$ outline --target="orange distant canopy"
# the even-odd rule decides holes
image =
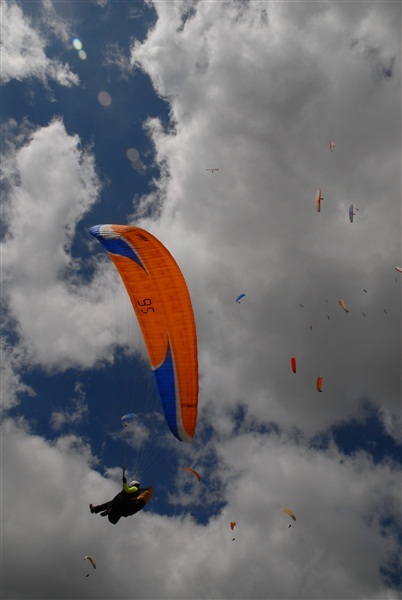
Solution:
[[[96,564],[93,558],[92,557],[87,555],[87,556],[84,557],[84,560],[89,560],[89,563],[90,561],[94,569],[96,569]]]
[[[185,467],[184,470],[191,473],[192,474],[200,481],[201,478],[197,471],[189,467]]]
[[[292,357],[291,360],[291,366],[293,373],[296,373],[296,358]]]
[[[322,392],[322,383],[323,379],[321,376],[317,378],[317,388],[318,392]]]
[[[173,435],[181,441],[192,441],[196,426],[198,397],[198,367],[196,329],[190,296],[185,280],[176,262],[170,253],[160,241],[148,232],[135,226],[121,225],[98,225],[91,228],[90,232],[102,245],[115,265],[124,283],[142,331],[158,390],[166,421]]]
[[[281,511],[286,513],[295,521],[296,521],[296,517],[294,513],[291,509],[287,508],[282,508]]]
[[[232,529],[233,531],[236,525],[236,522],[234,521],[233,520],[230,524],[231,531]]]

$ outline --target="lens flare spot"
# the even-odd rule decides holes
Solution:
[[[127,157],[130,161],[134,161],[138,160],[139,156],[139,154],[138,150],[133,147],[132,147],[128,149],[126,153]]]
[[[82,49],[78,51],[79,58],[82,60],[86,60],[87,58],[87,53],[83,50]]]
[[[112,101],[112,99],[109,93],[105,91],[101,91],[98,95],[98,100],[101,105],[106,107],[111,105]]]
[[[79,38],[73,38],[72,43],[73,47],[78,51],[82,49],[83,46],[81,40],[80,42]]]

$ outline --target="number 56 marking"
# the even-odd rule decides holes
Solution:
[[[142,308],[139,309],[145,314],[149,312],[155,312],[155,311],[152,305],[152,300],[149,298],[144,298],[142,302],[138,300],[137,301],[137,305]]]

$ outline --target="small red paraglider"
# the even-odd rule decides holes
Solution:
[[[316,194],[315,198],[316,208],[317,212],[320,212],[321,208],[321,201],[323,200],[322,193],[320,188],[318,188]]]

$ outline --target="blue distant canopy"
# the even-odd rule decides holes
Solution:
[[[135,414],[133,413],[129,413],[127,414],[122,416],[121,419],[122,424],[126,427],[135,419]]]
[[[241,294],[236,298],[236,302],[239,303],[240,303],[240,300],[247,295],[244,293],[243,293]]]

